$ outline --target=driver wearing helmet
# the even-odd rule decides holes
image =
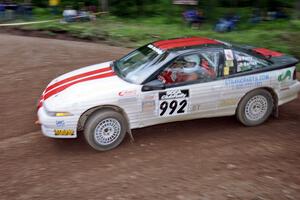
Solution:
[[[200,70],[199,63],[200,65],[200,57],[197,55],[189,55],[179,60],[175,61],[172,65],[162,72],[158,79],[167,84],[184,82],[187,81],[197,80],[198,78],[197,72]]]
[[[186,56],[181,59],[177,60],[169,67],[162,72],[157,78],[166,84],[178,83],[188,81],[193,81],[198,79],[202,79],[204,80],[209,79],[213,79],[217,76],[214,70],[210,65],[207,59],[203,58],[200,58],[200,56],[195,54],[193,55]]]

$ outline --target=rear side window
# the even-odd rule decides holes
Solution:
[[[244,52],[236,51],[234,51],[234,55],[236,62],[236,67],[237,67],[236,71],[237,73],[241,72],[250,71],[256,69],[258,69],[269,66],[268,65],[268,62],[264,60],[248,54]]]

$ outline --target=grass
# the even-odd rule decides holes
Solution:
[[[159,39],[163,39],[170,38],[188,36],[203,36],[235,42],[261,46],[272,47],[279,50],[286,51],[288,47],[281,47],[288,42],[287,38],[292,34],[291,40],[298,41],[300,34],[300,20],[288,21],[265,22],[254,26],[243,24],[234,31],[229,33],[217,33],[212,30],[213,24],[204,24],[199,29],[187,27],[184,23],[168,23],[167,19],[158,17],[137,19],[129,19],[125,20],[120,18],[108,16],[109,17],[102,17],[95,22],[79,23],[61,24],[57,22],[42,24],[37,24],[23,27],[23,29],[38,30],[47,30],[55,32],[68,32],[76,36],[81,37],[90,36],[97,37],[100,35],[114,39],[118,39],[130,41],[136,43],[136,46]]]
[[[43,24],[38,24],[22,27],[22,29],[31,30],[47,31],[51,34],[63,33],[67,33],[75,37],[87,39],[117,41],[117,45],[121,45],[134,48],[156,40],[189,36],[201,36],[208,37],[235,43],[246,44],[254,46],[268,48],[293,55],[300,59],[300,20],[292,20],[264,22],[256,25],[252,25],[246,22],[240,24],[235,31],[227,33],[217,33],[212,30],[213,27],[213,23],[204,24],[199,28],[191,28],[184,24],[180,17],[176,17],[171,20],[166,17],[154,17],[148,18],[126,19],[111,16],[99,17],[95,22],[93,22],[62,24],[58,22]],[[298,66],[298,70],[300,71],[300,66]]]

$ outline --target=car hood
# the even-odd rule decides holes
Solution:
[[[50,82],[51,83],[47,86],[42,95],[39,102],[38,108],[45,106],[47,110],[54,111],[65,111],[70,109],[74,109],[75,107],[83,104],[93,106],[93,104],[98,105],[103,101],[109,102],[113,103],[118,97],[129,91],[135,92],[139,86],[134,84],[129,83],[118,77],[114,72],[111,66],[113,62],[107,62],[82,68],[62,75]]]

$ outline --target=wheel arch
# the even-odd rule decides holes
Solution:
[[[118,106],[114,105],[101,105],[90,108],[83,113],[81,115],[78,121],[77,130],[81,131],[82,130],[83,130],[87,121],[87,120],[91,115],[100,110],[112,110],[120,113],[125,119],[127,123],[126,132],[130,133],[131,135],[131,129],[129,120],[128,116],[124,110]]]
[[[271,94],[273,101],[274,105],[273,110],[273,115],[276,117],[278,117],[278,96],[274,89],[270,87],[261,87],[257,88],[250,90],[243,95],[242,98],[240,98],[238,105],[237,105],[235,113],[237,113],[237,110],[240,104],[245,97],[245,96],[251,92],[259,89],[263,89],[267,91]]]

